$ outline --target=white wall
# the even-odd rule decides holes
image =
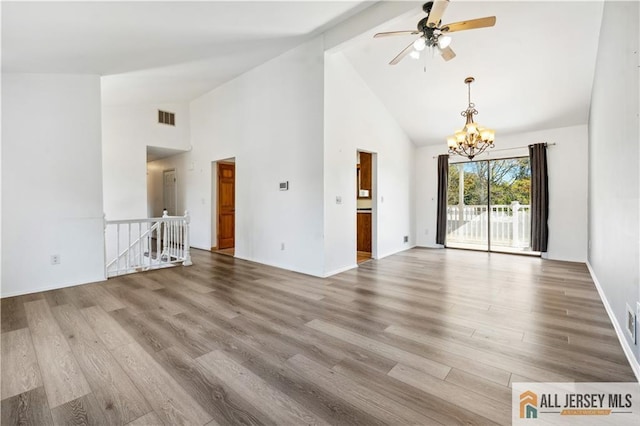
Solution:
[[[236,161],[236,257],[315,275],[323,274],[322,202],[323,194],[323,43],[319,37],[246,73],[193,101],[190,106],[192,152],[157,161],[157,167],[176,167],[178,178],[178,210],[188,209],[192,215],[192,245],[207,250],[215,243],[211,214],[217,210],[212,201],[212,162],[233,157]],[[290,191],[279,191],[278,184],[282,181],[289,181]],[[285,243],[285,250],[280,249],[281,243]]]
[[[2,74],[2,229],[2,297],[21,294],[104,279],[104,253],[101,148],[100,77],[90,75]],[[61,264],[51,266],[50,257],[54,253],[60,255]]]
[[[549,239],[547,257],[551,259],[582,262],[586,261],[587,245],[587,178],[588,174],[587,145],[587,125],[569,127],[502,136],[497,131],[495,152],[481,155],[476,159],[501,158],[529,155],[526,147],[530,144],[544,142],[557,144],[547,148],[549,184]],[[447,152],[446,140],[439,145],[422,147],[416,151],[416,196],[417,208],[416,212],[417,246],[436,247],[435,241],[437,196],[437,160],[436,156]],[[457,157],[450,157],[450,163],[459,161]],[[499,150],[516,147],[525,147],[520,149]]]
[[[374,187],[377,191],[374,209],[377,213],[377,228],[373,231],[377,238],[377,258],[386,256],[414,246],[413,166],[414,146],[380,101],[373,93],[341,53],[326,53],[325,60],[325,135],[324,159],[325,263],[324,270],[326,275],[356,266],[356,177],[357,149],[377,153],[377,172],[374,176]],[[342,197],[342,204],[336,204],[336,196]],[[402,242],[405,235],[410,237],[408,243]]]
[[[638,76],[639,56],[639,4],[635,2],[605,2],[593,90],[589,127],[589,237],[591,245],[588,260],[597,281],[604,292],[605,304],[609,306],[626,345],[629,352],[634,352],[636,373],[640,378],[640,349],[626,333],[626,303],[634,307],[640,299],[640,181],[639,87]]]
[[[104,191],[104,207],[106,216],[109,220],[143,218],[148,214],[146,155],[148,146],[189,150],[190,126],[188,104],[133,105],[119,106],[104,106],[102,110],[102,144]],[[176,113],[176,126],[171,126],[158,123],[158,109]]]

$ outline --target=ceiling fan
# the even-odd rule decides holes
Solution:
[[[418,57],[420,52],[426,47],[435,48],[439,50],[444,60],[448,61],[457,56],[449,46],[451,39],[447,34],[454,32],[495,26],[496,17],[494,16],[463,21],[442,25],[441,18],[449,3],[449,0],[437,0],[427,2],[423,6],[423,11],[428,15],[417,23],[417,30],[383,32],[375,34],[373,38],[402,35],[421,35],[418,39],[411,43],[394,58],[391,60],[390,65],[394,65],[398,63],[406,56],[411,53],[413,57]]]

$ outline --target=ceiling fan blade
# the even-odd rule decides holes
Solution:
[[[416,35],[421,33],[418,31],[413,30],[410,30],[406,31],[399,31],[387,32],[375,33],[374,38],[386,37],[390,36],[405,35]]]
[[[395,65],[400,62],[403,58],[409,54],[413,47],[415,41],[411,43],[404,49],[394,58],[390,61],[389,65]]]
[[[428,27],[437,27],[441,19],[444,12],[449,4],[449,0],[435,0],[432,7],[428,17],[427,24]]]
[[[446,61],[448,61],[452,59],[456,56],[455,52],[449,47],[447,47],[445,48],[440,50],[442,58]]]
[[[496,22],[496,16],[492,16],[490,17],[480,18],[466,21],[462,21],[444,25],[441,27],[442,31],[447,33],[466,30],[481,28],[490,27],[494,26]]]

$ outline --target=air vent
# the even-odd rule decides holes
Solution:
[[[175,126],[175,113],[158,110],[158,122],[162,124],[166,124],[168,125]]]

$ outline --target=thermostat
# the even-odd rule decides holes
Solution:
[[[279,183],[279,187],[280,191],[285,191],[289,189],[289,182],[287,181],[285,182],[281,182]]]

